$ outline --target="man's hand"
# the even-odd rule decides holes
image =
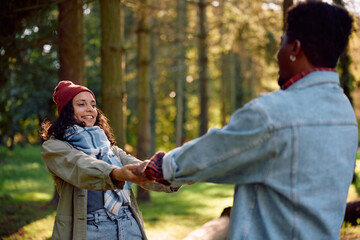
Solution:
[[[145,184],[153,181],[147,179],[144,174],[140,175],[138,175],[134,174],[133,170],[134,170],[139,167],[140,167],[141,164],[130,164],[126,165],[121,168],[118,167],[113,170],[110,174],[110,177],[115,180],[118,181],[128,181],[132,182],[136,184]]]
[[[144,160],[143,163],[142,163],[136,168],[131,171],[136,175],[140,176],[144,176],[145,178],[145,170],[149,162],[149,160]]]

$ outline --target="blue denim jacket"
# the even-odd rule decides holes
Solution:
[[[262,95],[234,113],[226,126],[221,129],[212,129],[206,134],[179,147],[166,154],[163,160],[163,176],[174,185],[192,181],[235,184],[235,191],[228,239],[248,239],[252,240],[263,239],[285,239],[326,240],[339,239],[339,233],[343,220],[348,190],[353,176],[358,140],[357,122],[351,105],[339,85],[339,78],[336,72],[321,71],[311,73],[285,90],[281,90]]]

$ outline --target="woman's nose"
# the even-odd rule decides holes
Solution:
[[[94,110],[92,106],[91,105],[87,105],[86,111],[91,112]]]

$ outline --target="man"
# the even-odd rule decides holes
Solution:
[[[232,209],[228,239],[299,239],[324,240],[339,239],[339,232],[343,220],[348,189],[352,179],[358,142],[357,123],[352,107],[339,85],[339,77],[334,68],[341,53],[347,45],[352,26],[352,19],[344,9],[320,2],[299,3],[289,11],[287,19],[288,27],[282,39],[278,56],[280,90],[261,96],[234,112],[227,126],[221,129],[211,129],[207,134],[173,150],[164,156],[158,153],[146,167],[145,173],[148,178],[175,186],[190,182],[207,182],[235,184],[234,204]]]

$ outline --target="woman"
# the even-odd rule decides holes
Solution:
[[[54,90],[53,99],[57,106],[59,118],[52,123],[44,122],[42,126],[42,139],[47,140],[43,144],[41,153],[47,167],[53,178],[60,197],[56,214],[52,239],[146,239],[142,218],[130,186],[132,182],[139,184],[144,188],[156,191],[173,192],[174,189],[155,183],[133,174],[132,170],[142,162],[117,147],[110,127],[106,118],[96,106],[95,94],[86,87],[74,84],[70,81],[61,81]]]

